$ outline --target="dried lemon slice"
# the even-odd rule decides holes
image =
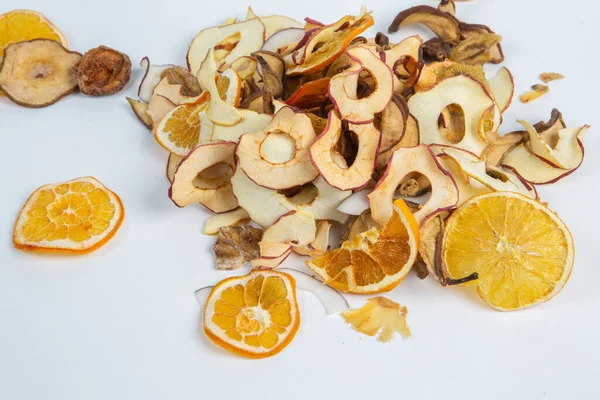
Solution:
[[[292,341],[299,327],[300,317],[296,296],[296,283],[293,277],[283,272],[254,270],[246,276],[228,278],[217,284],[211,291],[204,310],[204,330],[208,337],[218,345],[234,353],[251,358],[263,358],[272,356],[278,353]]]
[[[561,291],[571,274],[574,261],[574,245],[572,237],[568,229],[558,216],[541,203],[518,193],[508,192],[495,192],[476,197],[468,201],[451,216],[447,223],[443,240],[442,257],[448,274],[453,278],[461,278],[477,272],[480,278],[476,281],[479,295],[486,303],[497,310],[506,311],[523,309],[549,300]]]
[[[14,246],[19,249],[35,251],[77,253],[89,253],[101,247],[113,237],[121,225],[124,217],[124,209],[120,198],[96,179],[92,177],[85,177],[66,182],[42,186],[33,193],[22,208],[14,227],[13,238]]]

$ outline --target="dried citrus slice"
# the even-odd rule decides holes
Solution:
[[[83,177],[68,182],[46,185],[39,188],[31,195],[21,210],[14,227],[13,238],[14,246],[19,249],[35,251],[77,253],[89,253],[99,248],[109,241],[120,227],[124,217],[124,209],[120,198],[96,179],[92,177]]]
[[[300,317],[296,296],[296,283],[294,278],[286,273],[264,270],[255,270],[246,276],[229,278],[219,282],[212,290],[204,308],[204,330],[208,337],[218,345],[234,353],[251,358],[263,358],[272,356],[278,353],[292,341],[299,327]]]
[[[317,259],[307,262],[307,266],[315,272],[329,285],[338,290],[353,293],[377,293],[392,290],[402,281],[412,267],[416,258],[419,241],[419,227],[409,208],[401,198],[394,202],[394,212],[385,226],[379,230],[375,228],[351,238],[342,244],[341,248],[332,251]]]
[[[0,15],[0,60],[3,55],[3,49],[10,44],[41,38],[50,39],[59,42],[67,48],[68,43],[62,32],[40,13],[35,11],[27,10],[14,10]]]
[[[574,245],[572,237],[568,229],[558,216],[541,203],[519,193],[507,192],[495,192],[476,197],[468,201],[457,210],[447,222],[443,240],[442,256],[446,271],[452,278],[461,278],[477,272],[480,278],[475,282],[478,286],[478,294],[489,305],[497,310],[508,311],[526,308],[551,299],[564,287],[571,273],[574,261]]]

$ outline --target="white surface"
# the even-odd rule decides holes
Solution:
[[[548,117],[552,107],[559,107],[570,125],[592,124],[592,130],[586,138],[587,158],[581,170],[555,186],[540,189],[541,195],[572,229],[577,247],[576,265],[570,283],[553,302],[524,312],[502,314],[488,309],[472,290],[440,287],[430,279],[421,282],[412,274],[390,296],[408,307],[413,338],[384,345],[354,332],[337,317],[328,317],[313,295],[300,295],[302,323],[295,341],[277,357],[260,361],[243,360],[213,346],[202,333],[200,311],[193,292],[226,276],[215,271],[210,248],[214,239],[201,235],[207,213],[195,207],[177,209],[167,197],[168,184],[164,176],[167,155],[133,116],[123,96],[134,94],[141,75],[138,68],[125,92],[104,99],[73,95],[44,110],[22,109],[0,98],[1,171],[0,256],[0,399],[98,400],[115,399],[375,399],[379,398],[518,399],[590,399],[599,397],[600,351],[599,341],[600,275],[598,248],[599,205],[598,106],[600,52],[596,45],[598,4],[590,1],[497,0],[458,4],[458,17],[472,23],[487,23],[504,37],[506,64],[516,77],[518,94],[536,82],[539,72],[558,71],[568,78],[551,84],[551,94],[530,105],[514,104],[505,116],[504,132],[518,127],[517,117],[535,122]],[[154,63],[184,63],[185,48],[199,29],[222,22],[228,16],[244,17],[246,1],[194,1],[154,0],[136,1],[102,0],[94,4],[66,0],[3,0],[0,13],[17,7],[41,10],[65,32],[72,48],[81,51],[102,44],[127,52],[135,64],[147,54]],[[11,243],[11,230],[19,209],[30,193],[40,185],[93,174],[122,197],[126,210],[125,224],[114,240],[100,251],[84,257],[39,256],[14,250]],[[307,15],[326,22],[357,11],[362,1],[256,1],[257,14],[280,13],[301,19]],[[368,4],[377,21],[370,33],[386,29],[396,12],[418,1],[372,1]],[[355,306],[363,303],[361,298],[350,299]],[[400,32],[391,38],[395,41],[405,36]]]

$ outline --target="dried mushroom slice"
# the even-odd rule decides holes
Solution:
[[[203,61],[211,50],[215,53],[215,60],[219,65],[223,64],[229,65],[242,56],[248,56],[252,53],[261,49],[265,39],[265,25],[258,19],[251,19],[249,20],[224,26],[207,28],[201,31],[193,40],[188,49],[187,57],[188,69],[193,75],[198,72]]]
[[[126,97],[126,98],[132,109],[132,110],[140,122],[148,129],[152,129],[153,123],[152,119],[147,112],[149,107],[148,103],[130,98],[131,97]]]
[[[441,39],[444,43],[455,44],[459,43],[461,31],[459,27],[459,21],[452,15],[448,13],[429,6],[415,6],[399,13],[391,24],[388,29],[390,33],[396,32],[400,27],[415,23],[419,23],[425,25]]]
[[[217,267],[218,270],[234,270],[243,267],[245,263],[259,256],[259,243],[263,235],[263,230],[246,225],[236,226],[224,227],[219,230],[218,236],[213,248],[215,254]]]
[[[115,94],[123,89],[129,81],[131,73],[131,62],[128,56],[125,54],[105,46],[100,46],[86,52],[84,56],[74,68],[79,87],[82,93],[91,96],[99,96]]]
[[[347,54],[357,63],[346,71],[331,78],[329,89],[329,97],[339,112],[342,119],[350,123],[359,124],[368,123],[374,120],[374,115],[384,110],[391,100],[394,88],[393,75],[389,67],[378,57],[366,47],[357,47],[348,50]],[[363,97],[358,97],[358,86],[360,75],[362,71],[367,71],[374,80],[374,90],[369,94]]]
[[[381,134],[372,123],[358,125],[348,124],[348,131],[355,133],[358,143],[358,149],[354,159],[350,165],[339,165],[335,160],[336,146],[344,133],[342,121],[335,111],[330,111],[328,118],[328,125],[310,148],[310,155],[314,165],[325,180],[332,186],[342,190],[357,190],[368,184],[374,169],[381,138]]]
[[[421,135],[421,142],[425,144],[444,144],[456,146],[480,155],[486,145],[485,140],[479,134],[480,122],[495,106],[495,101],[480,82],[466,76],[456,76],[444,79],[428,90],[417,93],[409,99],[408,104],[411,112],[419,122]],[[438,126],[439,118],[445,108],[453,104],[461,109],[464,116],[464,135],[448,137],[442,134]]]
[[[37,108],[45,107],[55,103],[64,97],[76,91],[78,87],[74,72],[74,68],[83,55],[68,50],[59,43],[48,39],[36,39],[30,41],[11,44],[5,48],[0,71],[0,89],[12,102],[26,107]]]
[[[224,213],[238,208],[238,202],[233,193],[230,180],[232,172],[235,167],[234,156],[236,144],[229,142],[219,142],[200,146],[191,151],[180,163],[174,175],[173,181],[169,191],[169,197],[179,207],[184,207],[190,204],[199,203],[215,213]]]
[[[440,164],[430,148],[424,144],[411,148],[402,148],[395,151],[383,176],[368,196],[371,207],[373,219],[381,225],[385,225],[392,215],[394,198],[396,191],[400,184],[416,172],[426,176],[432,186],[431,198],[413,215],[420,225],[430,216],[442,211],[454,209],[459,199],[459,194],[455,181],[450,175]]]
[[[318,172],[312,165],[309,154],[309,147],[315,140],[316,136],[310,119],[305,113],[297,112],[287,107],[280,110],[270,124],[263,130],[256,133],[245,134],[240,139],[236,153],[239,161],[239,167],[258,185],[273,189],[284,189],[305,184],[312,181],[318,176]]]

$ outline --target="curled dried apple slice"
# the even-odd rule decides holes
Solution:
[[[215,213],[224,213],[238,208],[238,202],[233,193],[230,180],[231,174],[235,167],[234,156],[236,144],[229,142],[220,142],[200,146],[191,151],[181,162],[176,170],[172,184],[169,190],[169,197],[179,208],[198,202]]]
[[[347,50],[347,53],[356,63],[346,71],[332,77],[329,86],[329,96],[339,112],[342,119],[350,123],[359,124],[373,122],[375,114],[383,111],[389,103],[393,94],[394,87],[392,70],[384,62],[366,47],[358,47]],[[359,75],[364,71],[368,72],[374,80],[374,91],[365,97],[358,99],[357,92]]]
[[[354,162],[346,167],[335,162],[335,147],[343,132],[342,121],[335,111],[330,111],[328,118],[328,125],[310,148],[310,154],[312,162],[322,176],[330,185],[342,190],[355,190],[363,187],[368,184],[375,167],[376,158],[380,143],[381,134],[372,123],[359,125],[348,124],[348,130],[356,135],[358,142],[358,150]]]
[[[55,103],[64,97],[78,90],[77,81],[73,69],[82,58],[80,53],[70,51],[54,40],[46,39],[35,39],[11,44],[4,49],[4,56],[1,61],[0,70],[0,92],[4,93],[11,101],[24,107],[39,108],[48,106]]]
[[[206,235],[217,235],[221,228],[225,227],[236,226],[250,220],[250,218],[246,211],[240,207],[236,209],[225,213],[217,214],[208,219],[205,224],[203,232]]]
[[[253,52],[260,50],[264,43],[265,27],[263,23],[257,19],[251,19],[249,20],[224,26],[207,28],[201,31],[193,40],[188,49],[187,58],[188,68],[192,74],[196,74],[210,50],[218,52],[216,59],[219,63],[229,65],[241,56],[248,56]]]
[[[358,17],[350,16],[346,16],[332,24],[319,28],[310,35],[305,45],[286,58],[287,69],[286,74],[291,75],[306,74],[323,70],[340,56],[347,48],[353,39],[374,24],[374,19],[364,8],[362,12]]]
[[[380,153],[388,151],[401,141],[406,130],[409,111],[407,104],[401,97],[394,95],[388,105],[380,115],[376,116],[375,125],[381,132],[381,136]]]
[[[388,28],[389,33],[394,33],[401,27],[415,23],[419,23],[425,25],[441,39],[444,43],[453,44],[457,44],[460,40],[460,35],[461,31],[459,25],[459,21],[451,14],[439,10],[433,7],[427,6],[415,6],[399,13]]]
[[[284,56],[289,54],[296,46],[299,41],[305,36],[306,32],[303,28],[291,28],[287,29],[284,29],[268,37],[261,50],[268,51]]]
[[[401,96],[412,84],[410,81],[410,72],[406,70],[402,64],[402,61],[409,58],[417,62],[420,60],[420,49],[423,42],[422,38],[417,35],[407,38],[380,54],[380,56],[389,68],[393,70],[399,69],[399,74],[394,73],[394,93]]]
[[[269,125],[263,130],[256,133],[243,135],[240,140],[236,154],[239,160],[239,166],[253,181],[259,185],[274,189],[285,189],[296,186],[302,185],[315,179],[318,175],[318,171],[313,167],[309,155],[309,146],[314,142],[316,137],[310,118],[305,113],[297,112],[287,107],[280,110]]]
[[[207,112],[207,116],[213,123],[226,126],[232,126],[239,122],[242,118],[242,116],[233,104],[235,101],[230,103],[222,98],[217,84],[217,80],[219,76],[217,67],[215,63],[214,53],[213,49],[210,49],[205,59],[202,63],[197,76],[201,86],[210,96]],[[230,69],[236,76],[236,81],[240,79],[234,71]]]
[[[453,209],[456,205],[459,199],[458,189],[453,178],[440,164],[430,148],[424,144],[410,148],[402,148],[395,151],[383,176],[368,196],[371,207],[373,219],[381,225],[385,225],[393,213],[394,196],[399,185],[413,173],[419,173],[425,175],[431,183],[432,190],[430,199],[413,215],[418,223],[422,224],[428,217],[441,211]]]
[[[502,113],[506,111],[512,102],[515,87],[514,86],[514,80],[512,75],[508,68],[504,67],[500,69],[495,77],[489,80],[489,85],[497,103]]]
[[[425,144],[443,144],[456,146],[480,155],[486,145],[485,140],[479,135],[480,121],[496,106],[493,99],[482,84],[467,76],[459,75],[441,80],[428,90],[414,94],[408,102],[410,111],[419,121],[421,136],[421,142]],[[453,104],[461,108],[464,118],[464,136],[458,141],[451,141],[441,133],[438,127],[438,118],[445,108]]]

